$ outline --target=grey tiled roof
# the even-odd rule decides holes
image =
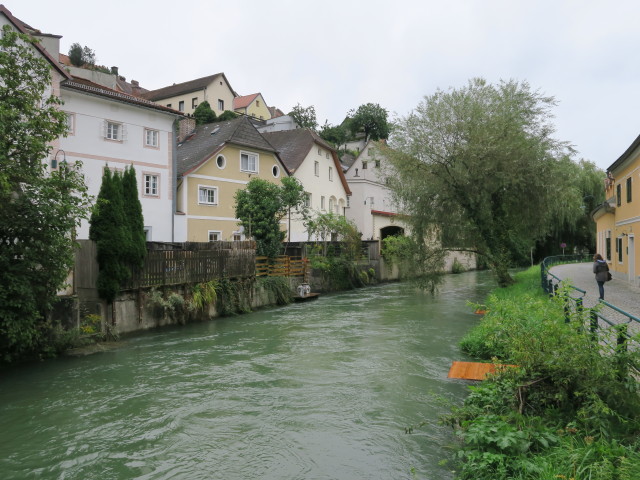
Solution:
[[[316,143],[333,152],[335,150],[313,131],[306,129],[296,129],[292,130],[288,130],[272,132],[266,132],[262,134],[278,151],[283,161],[292,173],[298,168]]]
[[[189,81],[146,92],[142,94],[143,98],[150,100],[155,101],[176,96],[177,95],[188,93],[203,89],[208,86],[218,77],[224,77],[227,85],[229,85],[224,76],[224,73],[218,73],[216,74]]]
[[[178,144],[177,151],[177,175],[181,176],[195,168],[222,148],[226,144],[232,144],[242,147],[277,153],[276,149],[259,133],[247,117],[242,116],[230,121],[212,123],[198,126],[192,134],[188,135],[184,141]]]

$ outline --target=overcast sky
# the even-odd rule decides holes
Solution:
[[[266,103],[287,112],[297,103],[315,106],[319,123],[339,124],[348,110],[370,102],[386,107],[391,117],[407,115],[427,94],[465,85],[472,77],[482,77],[491,82],[512,79],[527,81],[533,88],[558,100],[555,110],[556,138],[573,143],[579,158],[590,160],[606,170],[640,134],[640,37],[638,0],[611,1],[515,0],[226,0],[171,1],[167,0],[0,0],[15,16],[46,33],[61,34],[61,53],[66,53],[74,41],[94,49],[98,64],[119,67],[120,74],[150,90],[224,71],[233,89],[241,95],[262,92]]]

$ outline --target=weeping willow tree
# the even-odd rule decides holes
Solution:
[[[532,246],[550,232],[554,223],[570,222],[579,195],[572,185],[574,179],[563,171],[573,152],[567,143],[554,139],[551,110],[556,100],[532,90],[526,82],[504,81],[494,86],[482,79],[473,79],[464,87],[426,96],[413,112],[398,121],[391,144],[392,148],[385,151],[394,171],[389,177],[389,185],[404,208],[418,243],[428,256],[438,249],[465,249],[474,253],[493,270],[501,287],[514,283],[507,269],[518,259],[527,258]],[[427,242],[434,232],[441,234],[443,242]]]

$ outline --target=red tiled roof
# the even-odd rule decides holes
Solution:
[[[160,111],[178,116],[184,116],[183,113],[148,100],[111,89],[79,77],[74,77],[61,83],[62,87],[84,92],[91,94],[109,98],[114,100]]]
[[[256,93],[250,95],[235,97],[233,101],[233,107],[234,109],[245,108],[249,106],[256,98],[259,94],[260,93]]]

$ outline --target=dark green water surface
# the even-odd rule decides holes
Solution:
[[[436,297],[416,291],[407,284],[391,284],[321,297],[315,301],[197,324],[160,330],[124,340],[116,350],[80,358],[66,358],[16,367],[0,374],[0,479],[9,479],[321,479],[451,479],[450,467],[439,466],[453,440],[449,429],[438,425],[438,416],[449,411],[442,399],[459,404],[466,394],[466,383],[445,378],[452,360],[463,359],[456,342],[479,320],[464,302],[482,300],[494,283],[488,273],[449,274]],[[405,435],[405,428],[425,421],[425,425]]]

